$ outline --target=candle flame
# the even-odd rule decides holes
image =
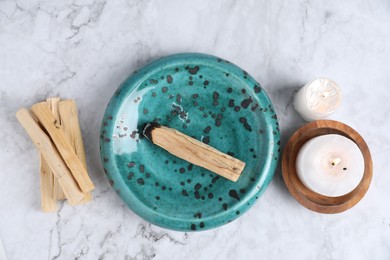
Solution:
[[[325,91],[322,93],[322,97],[325,98],[329,96],[330,95],[329,91]]]
[[[336,165],[340,164],[341,160],[340,158],[336,158],[331,162],[332,166],[338,166]]]

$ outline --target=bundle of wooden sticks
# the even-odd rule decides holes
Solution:
[[[30,111],[22,107],[15,115],[28,134],[40,153],[40,175],[41,197],[41,205],[44,212],[57,211],[57,201],[66,199],[70,205],[77,205],[86,203],[92,199],[91,191],[95,188],[88,175],[86,161],[85,152],[80,129],[76,104],[73,100],[61,100],[57,97],[55,98],[49,98],[44,102],[38,103],[32,106]]]

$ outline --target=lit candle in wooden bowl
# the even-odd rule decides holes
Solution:
[[[363,138],[352,128],[338,121],[326,120],[318,120],[305,125],[294,133],[285,147],[282,160],[282,171],[284,181],[289,191],[297,201],[307,208],[314,211],[322,213],[337,213],[342,212],[354,206],[363,198],[369,187],[372,177],[372,161],[369,149]],[[337,138],[334,135],[349,139],[353,144],[357,146],[359,151],[355,150],[355,146],[351,144],[345,145],[339,141],[346,140]],[[363,163],[363,176],[359,177],[360,166],[353,163]],[[346,176],[347,173],[339,171],[348,171],[349,167],[355,177]],[[307,152],[312,152],[312,148],[317,151],[307,157]],[[360,154],[363,158],[363,162],[357,162]],[[339,180],[340,185],[337,184],[337,175],[341,176]],[[329,187],[329,183],[334,184],[336,188]],[[331,146],[324,145],[324,143],[333,143]],[[324,139],[315,139],[319,137],[326,137],[325,142]],[[321,145],[321,152],[317,149]],[[329,142],[328,137],[334,140]],[[335,147],[333,141],[337,144]],[[316,140],[320,140],[318,144]],[[306,163],[302,163],[304,159]],[[323,172],[327,169],[328,172]]]
[[[302,146],[298,153],[296,163],[296,171],[301,182],[308,188],[313,191],[326,196],[336,197],[344,195],[350,192],[359,185],[364,173],[364,158],[358,146],[350,139],[338,134],[330,134],[316,137],[311,139]]]

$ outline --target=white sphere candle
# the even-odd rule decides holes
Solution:
[[[319,120],[327,117],[335,111],[340,104],[341,100],[341,92],[338,86],[335,82],[325,78],[319,78],[307,84],[298,91],[294,98],[294,107],[299,114],[307,121]]]
[[[301,182],[309,189],[315,192],[326,196],[335,197],[344,195],[350,192],[357,187],[363,177],[364,171],[364,158],[358,146],[351,140],[343,136],[335,134],[329,134],[316,137],[311,139],[304,144],[298,153],[296,161],[296,168],[297,174]]]

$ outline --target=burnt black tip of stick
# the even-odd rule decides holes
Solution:
[[[153,122],[149,123],[147,123],[145,124],[142,132],[144,137],[146,137],[149,141],[153,142],[152,136],[152,132],[155,128],[159,128],[161,126],[157,123]]]

